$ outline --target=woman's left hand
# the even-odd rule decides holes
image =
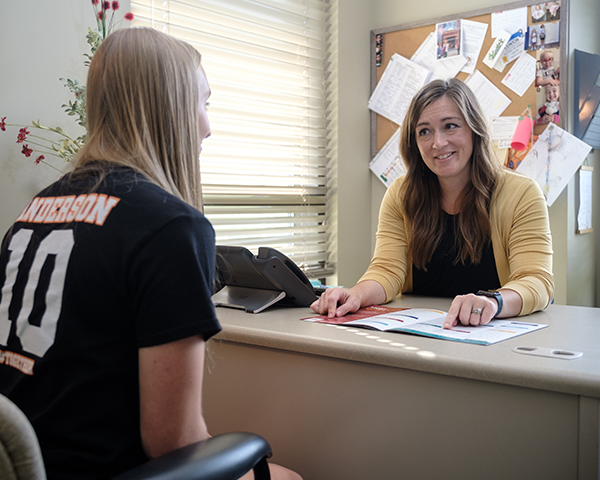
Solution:
[[[455,296],[445,320],[443,327],[447,329],[451,328],[459,324],[466,326],[471,326],[484,325],[490,322],[498,310],[498,305],[495,299],[488,297],[471,294]]]

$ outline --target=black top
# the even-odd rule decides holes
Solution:
[[[68,175],[41,192],[23,212],[5,238],[0,255],[0,392],[14,401],[29,418],[39,438],[49,479],[107,479],[147,460],[141,445],[139,399],[138,349],[163,344],[200,334],[207,339],[220,330],[211,299],[215,266],[214,232],[209,222],[200,212],[129,169],[116,168],[96,187],[98,178],[75,179]]]
[[[450,215],[444,212],[445,226],[443,236],[430,261],[426,266],[428,271],[412,266],[413,282],[413,293],[432,296],[452,297],[469,293],[475,293],[479,290],[497,289],[501,287],[495,262],[491,240],[484,249],[481,262],[475,265],[471,264],[465,265],[461,262],[453,264],[456,258],[457,250],[455,243],[454,228],[455,223],[458,219],[458,215]]]

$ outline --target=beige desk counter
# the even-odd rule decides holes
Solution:
[[[546,324],[547,328],[489,346],[474,345],[410,335],[303,322],[299,319],[315,315],[307,308],[271,308],[257,315],[224,308],[216,309],[224,329],[212,343],[205,383],[205,412],[211,433],[241,429],[259,432],[269,440],[275,452],[274,460],[298,470],[306,479],[467,478],[598,478],[600,407],[600,309],[552,305],[546,310],[518,320]],[[584,352],[578,359],[549,358],[515,353],[512,348],[525,346]],[[449,309],[450,300],[406,295],[389,306]]]

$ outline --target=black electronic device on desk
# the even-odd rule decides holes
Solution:
[[[253,255],[248,249],[238,246],[217,246],[217,266],[218,280],[224,287],[212,296],[214,306],[219,306],[243,309],[250,313],[258,313],[276,303],[280,305],[307,307],[317,299],[314,287],[296,264],[282,253],[274,249],[266,247],[260,247],[257,255]]]

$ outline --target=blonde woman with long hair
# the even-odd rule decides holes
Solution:
[[[23,410],[37,431],[49,479],[106,479],[173,450],[210,437],[202,413],[202,381],[206,341],[221,329],[211,300],[215,262],[215,233],[202,211],[199,160],[202,141],[211,133],[205,106],[211,91],[201,64],[200,54],[190,45],[153,29],[121,29],[108,36],[97,50],[90,65],[87,86],[88,141],[75,160],[72,171],[37,195],[20,215],[5,238],[0,256],[0,341],[4,355],[20,361],[0,364],[0,390]],[[276,466],[274,478],[300,478],[294,473]]]

